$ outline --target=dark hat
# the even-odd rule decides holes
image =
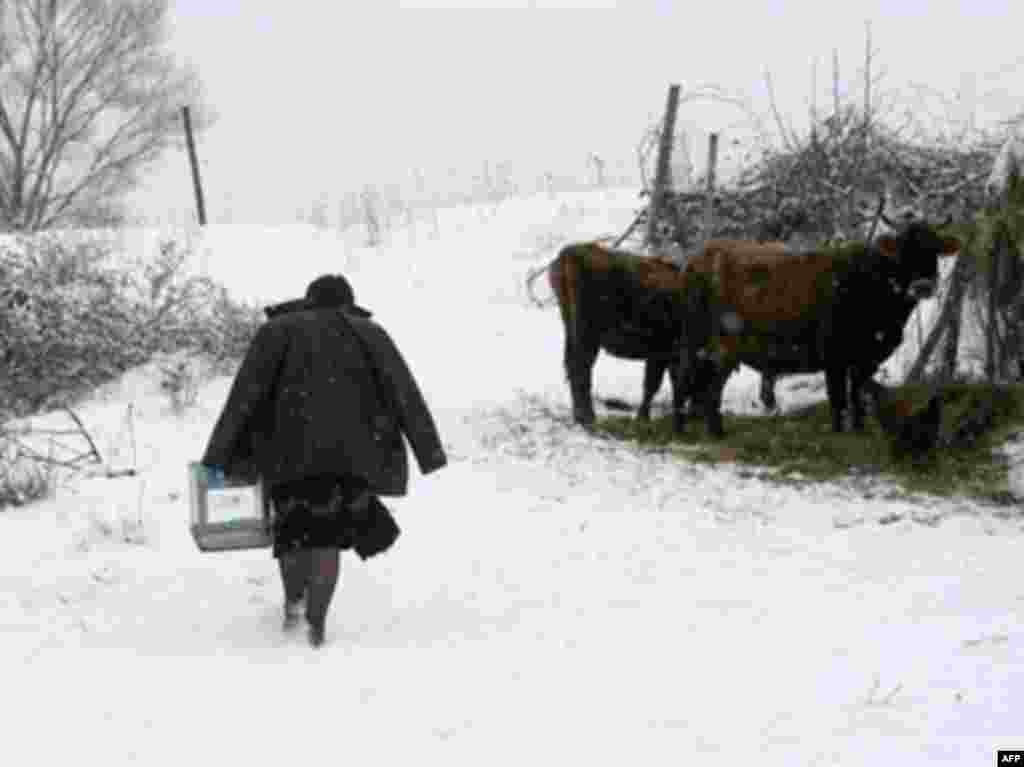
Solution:
[[[365,317],[371,317],[371,312],[354,304],[354,295],[351,285],[345,277],[339,274],[334,275],[326,274],[315,279],[309,285],[304,298],[294,299],[265,308],[264,310],[268,318],[295,311],[329,308],[344,308],[351,313]]]
[[[329,275],[319,276],[309,284],[305,296],[312,306],[319,308],[330,308],[354,305],[354,295],[351,285],[345,277],[339,274]]]

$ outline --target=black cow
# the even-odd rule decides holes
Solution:
[[[740,362],[762,371],[825,372],[834,431],[842,431],[845,412],[852,401],[854,430],[865,427],[861,388],[902,340],[903,327],[918,300],[933,293],[938,275],[938,257],[957,253],[960,243],[923,222],[912,222],[898,233],[882,235],[874,244],[855,243],[803,253],[780,254],[778,248],[733,241],[709,241],[701,253],[689,260],[684,278],[689,305],[696,309],[684,319],[685,352],[681,357],[679,378],[685,378],[687,369],[702,369],[710,362],[715,370],[708,385],[694,394],[701,396],[710,434],[723,435],[720,411],[722,388]]]

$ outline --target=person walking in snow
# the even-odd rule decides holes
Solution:
[[[377,496],[403,496],[407,491],[408,463],[403,436],[408,440],[423,475],[444,467],[447,461],[435,423],[411,371],[388,333],[355,303],[352,288],[342,275],[323,275],[309,285],[305,297],[265,309],[269,320],[259,328],[249,347],[209,441],[201,463],[231,476],[260,476],[273,505],[273,555],[278,560],[284,593],[284,629],[297,627],[304,601],[310,644],[320,646],[324,640],[326,616],[338,581],[341,550],[352,548],[364,559],[388,547],[398,535],[398,527]]]

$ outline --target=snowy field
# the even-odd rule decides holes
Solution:
[[[220,765],[298,764],[435,765],[992,765],[997,747],[1024,747],[1024,518],[957,499],[870,497],[848,485],[777,486],[738,468],[692,465],[588,435],[568,424],[568,394],[561,370],[562,329],[555,309],[531,306],[522,279],[562,242],[619,232],[631,221],[636,193],[610,190],[452,209],[399,231],[378,248],[362,247],[358,235],[306,228],[213,227],[197,238],[197,264],[242,298],[267,302],[296,296],[321,272],[342,270],[403,350],[436,415],[451,466],[428,478],[413,476],[410,496],[392,503],[404,536],[388,554],[365,563],[348,553],[322,650],[280,632],[280,585],[268,552],[198,553],[187,530],[186,463],[200,456],[231,380],[208,381],[196,406],[179,416],[172,412],[153,365],[132,372],[79,410],[112,468],[137,467],[137,477],[80,479],[62,485],[54,499],[0,514],[0,763],[20,767],[61,764]],[[594,375],[598,394],[639,401],[642,367],[601,356]],[[758,378],[744,369],[725,390],[728,410],[754,411]],[[823,397],[818,376],[787,379],[778,388],[783,408]],[[153,244],[154,233],[126,232],[122,241],[136,252]],[[57,415],[34,423],[65,425]]]

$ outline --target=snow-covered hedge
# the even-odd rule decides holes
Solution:
[[[187,248],[170,239],[162,242],[157,256],[129,261],[111,258],[113,245],[100,239],[72,238],[66,235],[49,233],[0,241],[0,414],[19,415],[60,404],[159,354],[187,350],[221,361],[240,356],[261,319],[259,310],[231,302],[224,288],[205,278],[186,273]]]

